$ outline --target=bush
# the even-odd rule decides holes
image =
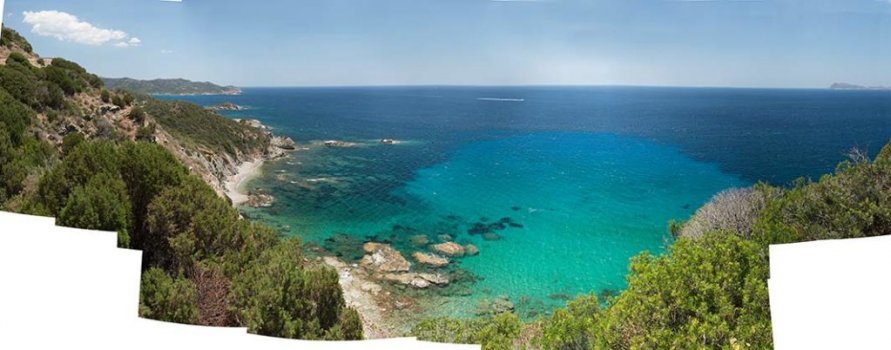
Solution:
[[[747,238],[751,235],[752,226],[769,198],[776,196],[777,191],[766,185],[761,184],[754,187],[742,189],[728,189],[717,194],[707,203],[696,211],[689,221],[682,225],[679,232],[679,236],[692,238],[699,237],[707,232],[716,231],[730,231]]]
[[[60,225],[79,228],[112,231],[118,232],[118,246],[123,247],[129,247],[129,239],[128,230],[131,225],[131,210],[124,183],[117,174],[100,173],[94,176],[84,185],[75,187],[58,216],[58,221]]]
[[[599,329],[602,334],[596,342],[606,348],[720,348],[735,342],[753,348],[772,348],[769,307],[766,280],[768,275],[766,249],[734,233],[707,233],[695,240],[683,238],[676,241],[667,254],[657,257],[644,253],[632,259],[627,289],[612,303],[604,314]]]
[[[512,349],[514,341],[520,334],[522,324],[517,316],[508,312],[477,319],[467,320],[462,320],[447,318],[437,318],[425,320],[413,327],[411,333],[420,340],[449,343],[472,344],[480,344],[484,350],[505,350]]]
[[[877,236],[891,234],[891,162],[886,162],[881,156],[873,163],[859,156],[857,159],[840,164],[834,175],[826,175],[816,182],[799,180],[794,187],[769,202],[755,226],[755,234],[757,239],[764,244],[786,243],[825,239],[834,239]]]
[[[338,273],[332,269],[309,267],[304,265],[301,245],[297,239],[287,239],[281,241],[273,247],[264,251],[261,256],[246,267],[245,271],[234,279],[230,296],[233,302],[232,311],[238,314],[243,325],[248,327],[249,331],[257,334],[289,338],[310,339],[337,339],[361,335],[361,328],[355,329],[358,325],[353,316],[343,314],[347,312],[338,281]]]
[[[128,117],[136,123],[140,125],[145,121],[145,116],[146,118],[145,112],[139,107],[134,107],[130,112],[128,116]]]
[[[192,324],[198,320],[197,296],[195,284],[181,275],[174,279],[161,269],[151,268],[143,272],[140,290],[140,298],[139,313],[140,317],[149,318],[162,321]]]
[[[14,45],[29,53],[33,51],[31,44],[23,37],[17,32],[9,28],[3,27],[2,29],[2,33],[0,33],[0,46],[2,46],[10,48]]]
[[[583,350],[597,348],[599,338],[603,333],[600,328],[601,316],[601,305],[595,295],[589,295],[580,297],[568,303],[566,308],[555,310],[553,315],[542,323],[540,336],[537,340],[538,345],[543,349],[570,350]]]

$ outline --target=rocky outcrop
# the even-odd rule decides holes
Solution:
[[[234,103],[230,102],[224,102],[224,103],[217,105],[207,107],[207,109],[215,111],[240,111],[244,109],[244,108]]]
[[[256,208],[267,207],[271,207],[275,200],[273,196],[268,194],[264,194],[260,193],[261,194],[249,194],[248,199],[247,205]]]
[[[437,252],[444,254],[448,256],[457,257],[464,256],[465,252],[465,248],[462,246],[454,242],[446,242],[444,243],[436,244],[432,246],[432,249]]]
[[[440,274],[422,273],[389,273],[381,276],[381,279],[421,289],[427,288],[434,285],[438,286],[447,285],[450,281],[445,277]]]
[[[415,260],[422,264],[434,267],[441,267],[445,266],[449,264],[449,259],[435,254],[431,254],[420,252],[416,252],[411,255]]]
[[[412,264],[403,257],[399,251],[386,244],[371,242],[363,244],[363,249],[366,254],[360,261],[360,265],[366,268],[379,272],[408,272]]]

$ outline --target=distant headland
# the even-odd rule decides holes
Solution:
[[[153,95],[237,95],[242,92],[238,87],[232,86],[222,86],[209,82],[196,82],[184,79],[164,79],[140,80],[129,78],[102,78],[106,87],[110,89],[123,89],[139,93],[143,93]]]
[[[831,84],[829,88],[835,90],[891,90],[891,86],[868,86],[846,83],[838,82]]]

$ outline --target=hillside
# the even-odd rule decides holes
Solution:
[[[129,78],[102,78],[106,86],[110,89],[123,89],[139,93],[154,95],[234,95],[242,93],[239,88],[232,86],[221,86],[208,82],[196,82],[183,79],[166,79],[140,80]]]
[[[252,123],[231,120],[193,104],[158,100],[121,89],[109,90],[100,78],[73,62],[58,57],[48,61],[37,56],[24,38],[10,29],[3,29],[0,62],[0,210],[54,217],[59,226],[116,232],[118,247],[142,251],[142,274],[138,316],[164,321],[211,326],[244,327],[255,334],[304,339],[351,340],[363,338],[362,322],[356,310],[346,307],[335,270],[303,258],[303,248],[298,239],[284,239],[270,227],[243,219],[230,202],[220,196],[220,181],[233,173],[236,166],[244,161],[281,156],[289,143]]]
[[[265,128],[229,119],[190,103],[157,100],[147,95],[107,86],[98,76],[91,74],[75,63],[59,58],[51,60],[39,57],[24,38],[14,31],[3,29],[3,44],[0,48],[0,86],[14,98],[24,103],[35,113],[28,129],[55,149],[60,149],[64,138],[73,133],[82,134],[86,139],[123,140],[148,140],[163,146],[209,184],[218,194],[222,195],[226,178],[235,174],[238,164],[258,159],[280,157],[290,143],[289,139],[274,136]]]

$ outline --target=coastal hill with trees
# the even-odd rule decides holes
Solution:
[[[257,334],[302,339],[362,339],[363,329],[359,313],[346,307],[336,271],[304,257],[304,250],[298,239],[284,238],[263,224],[246,221],[214,188],[228,167],[248,159],[277,152],[271,135],[260,128],[227,119],[193,104],[161,101],[131,91],[112,89],[77,64],[63,59],[41,59],[18,33],[4,28],[0,48],[0,209],[38,215],[55,216],[61,225],[118,232],[120,247],[143,250],[144,256],[139,315],[165,321],[217,326],[244,326]],[[641,253],[630,262],[626,289],[616,296],[582,295],[549,316],[525,323],[508,310],[469,320],[440,318],[421,321],[411,332],[423,340],[483,344],[484,349],[604,349],[695,348],[765,349],[773,347],[767,285],[770,244],[885,235],[891,234],[891,143],[874,158],[855,152],[833,172],[817,180],[800,180],[787,189],[764,184],[720,193],[685,222],[665,223],[675,238],[664,254]]]
[[[224,118],[198,106],[177,102],[166,102],[125,90],[109,89],[100,78],[74,63],[61,58],[43,59],[33,53],[31,45],[16,32],[3,27],[0,51],[0,208],[9,211],[56,217],[59,225],[118,232],[119,247],[143,250],[143,269],[139,315],[164,321],[217,326],[244,326],[256,334],[307,339],[362,339],[360,315],[345,306],[335,270],[302,259],[302,246],[297,239],[282,239],[274,229],[245,220],[212,186],[217,172],[248,157],[263,156],[276,150],[271,149],[272,136],[265,130]]]
[[[184,79],[164,79],[142,80],[127,78],[110,78],[104,77],[102,79],[108,89],[122,89],[139,93],[155,95],[236,95],[241,93],[240,89],[234,86],[222,86],[209,82],[197,82]]]

